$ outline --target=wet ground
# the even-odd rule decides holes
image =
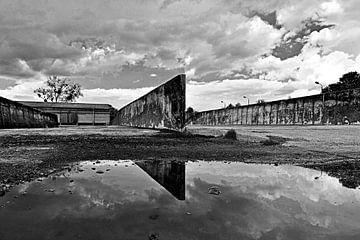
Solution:
[[[134,239],[250,239],[360,239],[360,190],[342,187],[337,179],[315,170],[289,165],[280,166],[218,161],[181,162],[177,161],[155,161],[103,160],[74,163],[65,167],[62,171],[32,181],[19,184],[0,198],[0,239]]]
[[[191,161],[203,160],[208,161],[215,160],[238,161],[251,163],[288,164],[298,165],[324,171],[338,178],[345,186],[354,188],[360,185],[360,165],[359,161],[360,151],[360,126],[246,126],[204,127],[190,126],[188,132],[181,134],[172,132],[113,126],[108,127],[72,127],[48,129],[12,129],[0,131],[0,193],[20,181],[29,181],[38,177],[45,176],[59,169],[66,163],[88,160],[105,159],[111,160],[124,159],[136,160],[143,159],[150,160],[159,159],[168,160]],[[227,130],[233,128],[237,131],[237,140],[227,139],[221,137]]]
[[[76,127],[49,129],[16,129],[0,131],[0,239],[212,239],[359,239],[359,229],[360,215],[359,210],[360,162],[360,126],[309,126],[277,127],[261,126],[241,127],[237,126],[212,128],[192,126],[184,133],[112,126],[108,127]],[[228,139],[223,136],[231,127],[237,131],[236,139]]]

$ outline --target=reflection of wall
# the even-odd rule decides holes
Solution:
[[[45,113],[33,108],[5,98],[0,97],[0,128],[19,128],[52,127],[56,127],[58,124],[56,115],[48,113]]]
[[[148,174],[156,181],[160,184],[175,197],[180,200],[185,200],[185,162],[163,161],[139,161],[135,163]]]
[[[140,127],[151,128],[165,128],[169,129],[180,130],[184,127],[185,121],[185,75],[183,74],[177,76],[138,99],[127,105],[119,110],[116,117],[112,122],[113,125],[123,125]]]
[[[284,100],[269,102],[262,104],[255,104],[228,109],[219,109],[206,111],[198,113],[195,124],[210,125],[224,125],[229,124],[252,125],[267,125],[271,124],[278,125],[309,124],[344,124],[344,119],[348,119],[352,123],[360,123],[360,89],[350,89],[352,90],[322,95],[322,94]],[[324,105],[323,103],[324,96]]]

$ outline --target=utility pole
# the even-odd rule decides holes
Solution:
[[[247,104],[246,117],[246,125],[248,121],[248,116],[249,102],[249,98],[245,96],[242,97],[247,99]]]
[[[316,81],[315,84],[320,85],[321,89],[322,99],[322,116],[321,123],[324,124],[324,119],[325,121],[324,117],[325,109],[325,100],[324,93],[323,88],[324,90],[323,84],[319,83],[321,82]]]

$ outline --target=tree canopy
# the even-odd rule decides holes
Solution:
[[[46,102],[75,102],[77,98],[84,95],[81,92],[81,87],[80,85],[76,83],[72,83],[69,79],[65,78],[61,78],[57,76],[51,76],[47,79],[46,83],[47,87],[41,87],[35,90],[34,91],[34,92],[38,97],[43,99],[45,103]]]
[[[324,94],[325,93],[330,92],[335,92],[340,91],[357,88],[360,88],[360,75],[358,72],[354,71],[355,72],[349,72],[345,74],[341,77],[337,83],[331,84],[323,89]]]
[[[185,113],[186,115],[186,122],[190,122],[195,120],[196,119],[196,115],[197,113],[192,107],[188,107]]]
[[[258,99],[257,102],[257,104],[265,104],[265,100],[263,99]]]

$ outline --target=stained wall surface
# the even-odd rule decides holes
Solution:
[[[162,128],[176,130],[182,130],[185,124],[185,99],[186,77],[184,74],[176,76],[170,80],[143,96],[120,109],[111,124],[114,125],[123,125],[148,128]]]
[[[45,113],[33,108],[5,98],[0,97],[0,129],[9,128],[33,128],[50,127],[54,127],[58,126],[57,116],[49,113]]]
[[[345,91],[322,94],[290,99],[243,106],[231,108],[210,110],[197,113],[196,120],[192,123],[204,125],[228,125],[232,124],[249,125],[293,125],[298,124],[302,125],[311,124],[348,124],[360,124],[360,89],[353,89]]]

